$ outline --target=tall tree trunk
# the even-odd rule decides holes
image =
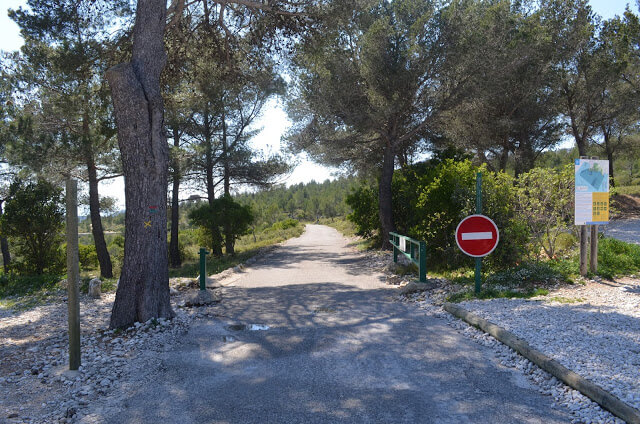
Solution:
[[[9,267],[11,262],[11,258],[9,248],[8,241],[6,237],[0,235],[0,248],[2,253],[4,273],[9,273]],[[3,213],[3,207],[4,199],[0,203],[0,217]]]
[[[214,177],[213,173],[215,164],[213,155],[214,155],[212,143],[212,134],[209,121],[209,111],[207,106],[204,113],[204,132],[205,140],[206,170],[206,185],[208,202],[211,208],[214,209],[215,191]],[[222,256],[222,236],[217,225],[213,225],[210,229],[212,238],[212,252],[214,256]]]
[[[395,155],[392,143],[389,143],[384,150],[383,163],[379,186],[379,217],[382,231],[381,235],[382,239],[382,248],[386,250],[391,249],[391,245],[389,241],[389,233],[395,230],[393,218],[392,197],[392,181],[394,170],[394,165]]]
[[[602,126],[603,137],[604,137],[605,150],[609,164],[609,171],[610,183],[612,187],[615,187],[614,169],[613,162],[613,148],[611,145],[611,133],[606,126]]]
[[[222,116],[222,130],[223,164],[223,173],[224,195],[230,197],[230,170],[228,146],[226,120],[226,116],[223,109]],[[230,217],[225,217],[224,227],[225,245],[225,252],[228,254],[234,254],[234,238],[231,227]]]
[[[535,153],[532,147],[531,142],[526,138],[522,138],[519,143],[519,148],[517,152],[516,158],[515,169],[515,176],[516,178],[520,175],[531,170],[533,168],[535,161]]]
[[[166,15],[166,0],[138,0],[135,24],[133,30],[133,45],[131,62],[115,66],[107,71],[106,76],[110,85],[118,131],[118,139],[122,160],[125,179],[125,197],[126,205],[124,262],[110,321],[110,328],[126,327],[137,321],[144,322],[153,318],[170,318],[174,316],[170,303],[168,276],[166,197],[168,166],[168,147],[163,131],[164,110],[159,78],[166,61],[163,40]]]
[[[98,186],[97,172],[92,153],[89,149],[87,153],[87,165],[89,185],[89,206],[93,237],[100,269],[101,276],[108,278],[113,278],[112,264],[105,240],[103,227],[100,214],[100,210]]]
[[[171,236],[169,248],[169,263],[171,268],[179,268],[181,265],[181,259],[179,247],[179,190],[181,178],[180,172],[181,172],[178,158],[174,155],[173,165],[172,186],[171,222]],[[176,150],[179,148],[180,138],[179,132],[177,128],[173,128],[173,134],[174,146]]]

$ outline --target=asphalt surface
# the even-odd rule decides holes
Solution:
[[[551,409],[552,399],[536,392],[522,375],[500,366],[491,351],[455,332],[439,319],[427,316],[414,305],[393,300],[396,290],[384,285],[382,274],[373,274],[363,265],[364,257],[346,246],[347,240],[329,227],[310,225],[304,234],[257,263],[230,287],[226,288],[223,301],[218,308],[220,316],[193,326],[182,344],[167,352],[159,353],[157,378],[136,387],[118,412],[102,417],[104,422],[117,423],[556,423],[571,422],[567,411]],[[269,326],[268,330],[237,330],[239,325]]]
[[[611,221],[606,225],[599,225],[599,231],[604,233],[605,236],[615,238],[629,243],[640,244],[640,218],[633,218],[630,219]]]

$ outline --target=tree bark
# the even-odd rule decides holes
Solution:
[[[107,71],[106,76],[110,85],[118,131],[118,141],[121,153],[125,183],[125,251],[122,271],[112,311],[110,328],[128,327],[137,321],[144,322],[153,318],[171,318],[175,315],[171,308],[169,293],[166,224],[166,202],[168,163],[168,147],[164,134],[164,109],[159,80],[161,72],[166,62],[163,40],[166,15],[166,2],[162,0],[138,0],[136,18],[133,30],[132,62],[117,65]]]
[[[171,236],[169,248],[169,261],[170,267],[175,268],[181,267],[181,257],[179,247],[179,190],[181,177],[180,172],[180,165],[178,159],[174,157],[172,181],[172,193],[171,216]],[[174,146],[176,150],[179,148],[180,138],[179,132],[177,128],[173,128],[173,134]]]
[[[206,179],[207,197],[210,206],[213,210],[215,197],[215,190],[214,177],[213,173],[215,164],[212,142],[212,132],[209,121],[209,112],[208,105],[205,109],[204,118],[205,153],[206,155]],[[214,256],[222,256],[222,235],[221,235],[217,225],[211,227],[212,245],[212,252]]]
[[[392,181],[394,170],[394,166],[395,154],[393,148],[393,144],[388,144],[384,150],[383,162],[381,176],[379,186],[379,217],[381,225],[382,248],[388,251],[392,247],[389,241],[389,233],[395,230],[393,218],[392,197]]]
[[[614,169],[613,162],[613,149],[611,145],[611,139],[610,141],[611,134],[609,130],[603,125],[602,129],[604,140],[605,149],[608,161],[609,161],[609,168],[610,186],[615,187]]]
[[[226,117],[223,109],[222,116],[222,141],[223,153],[223,174],[224,196],[230,196],[230,170],[228,146],[227,134]],[[224,224],[225,248],[226,254],[234,254],[234,235],[233,237],[230,221],[230,217],[226,216]]]
[[[104,232],[101,220],[99,198],[97,172],[93,157],[92,152],[88,150],[87,155],[87,165],[89,185],[89,202],[90,216],[92,228],[92,233],[97,256],[100,268],[100,273],[102,277],[109,278],[113,278],[112,264],[104,236]]]
[[[7,238],[1,235],[0,240],[0,248],[2,253],[3,263],[4,272],[8,274],[11,261],[9,246]],[[3,206],[4,200],[0,202],[0,217],[3,213]]]

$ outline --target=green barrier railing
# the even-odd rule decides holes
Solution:
[[[397,262],[398,253],[401,253],[418,266],[419,270],[419,282],[426,282],[426,242],[417,240],[393,232],[389,232],[389,240],[393,247],[393,252],[394,262]]]

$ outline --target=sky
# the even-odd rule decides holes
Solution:
[[[282,148],[280,141],[281,137],[291,124],[280,102],[272,101],[265,109],[262,115],[255,124],[257,128],[263,128],[252,140],[252,145],[259,150],[277,152]],[[7,9],[15,9],[26,4],[26,0],[0,0],[0,50],[11,51],[19,49],[23,43],[17,26],[7,15]],[[314,180],[320,182],[335,175],[336,170],[312,163],[303,156],[299,156],[295,160],[298,164],[294,171],[281,181],[289,185]],[[628,3],[634,11],[638,11],[635,1],[617,0],[589,0],[593,10],[603,18],[608,19],[623,13]],[[122,178],[101,183],[99,190],[101,195],[115,197],[118,201],[118,209],[124,208],[124,182]]]

